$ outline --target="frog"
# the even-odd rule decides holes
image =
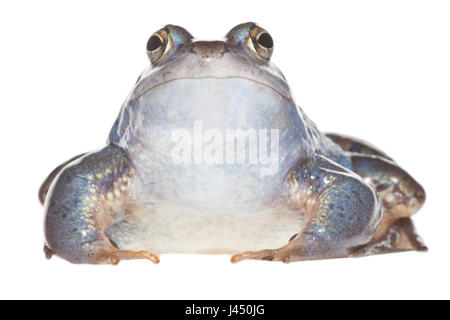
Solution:
[[[185,28],[169,24],[151,35],[147,42],[146,50],[150,63],[140,76],[127,97],[111,130],[105,147],[73,157],[52,171],[39,190],[39,198],[44,207],[45,255],[48,259],[55,255],[74,264],[118,264],[121,260],[145,259],[159,264],[161,254],[181,253],[200,254],[228,254],[233,263],[248,259],[285,262],[367,256],[376,254],[411,251],[426,251],[427,247],[417,232],[411,218],[425,203],[424,188],[383,151],[363,140],[340,134],[322,133],[295,101],[285,76],[271,61],[275,42],[269,32],[254,22],[249,22],[235,26],[221,40],[209,41],[195,39]]]

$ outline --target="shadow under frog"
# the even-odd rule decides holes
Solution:
[[[146,46],[151,65],[141,75],[129,94],[109,135],[108,145],[103,149],[75,157],[56,168],[42,185],[38,196],[45,207],[45,251],[48,258],[55,254],[73,263],[115,264],[124,259],[146,259],[159,263],[159,253],[209,253],[232,254],[232,262],[248,259],[288,261],[335,258],[414,250],[422,251],[427,249],[415,231],[410,216],[417,212],[426,200],[423,188],[390,157],[378,149],[360,140],[340,135],[321,133],[295,102],[284,76],[270,60],[274,43],[268,32],[254,23],[245,23],[234,27],[221,41],[197,41],[182,27],[168,25],[151,36]],[[195,123],[201,123],[204,129],[225,132],[229,129],[255,132],[277,130],[277,136],[267,143],[271,151],[276,146],[277,167],[269,174],[260,174],[265,164],[261,161],[222,162],[220,156],[217,161],[175,161],[173,134],[179,130],[195,136]],[[239,153],[234,139],[219,140],[215,145]],[[246,136],[244,149],[250,153],[264,144],[252,147],[251,138]],[[204,160],[204,154],[192,151],[183,160],[197,156]]]

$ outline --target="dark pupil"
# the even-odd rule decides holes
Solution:
[[[152,51],[158,49],[162,44],[162,42],[159,36],[153,35],[153,37],[152,35],[148,41],[147,45],[147,49],[148,51]]]
[[[266,48],[270,49],[271,48],[273,47],[273,40],[271,36],[267,33],[263,33],[259,36],[258,41],[258,43]]]

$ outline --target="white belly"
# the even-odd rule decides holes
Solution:
[[[133,231],[127,235],[121,235],[117,232],[115,241],[121,249],[140,250],[145,249],[155,253],[219,253],[235,254],[243,251],[269,249],[278,248],[286,244],[290,238],[301,230],[304,220],[298,211],[286,210],[251,213],[232,214],[208,212],[201,212],[171,207],[160,207],[153,211],[139,210],[134,212],[135,217]]]

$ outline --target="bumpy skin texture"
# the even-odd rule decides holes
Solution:
[[[42,185],[38,198],[45,204],[45,252],[48,258],[55,254],[73,263],[115,264],[124,259],[147,259],[158,263],[158,254],[170,252],[233,253],[232,262],[251,259],[290,261],[344,257],[413,250],[427,250],[416,233],[409,217],[420,209],[425,199],[423,188],[383,152],[361,140],[334,134],[323,135],[294,101],[284,76],[269,60],[274,44],[265,30],[252,23],[245,23],[232,28],[224,41],[196,41],[184,28],[169,25],[155,33],[147,47],[151,65],[139,78],[125,102],[109,136],[108,146],[101,150],[72,158],[55,169]],[[196,137],[197,129],[224,131],[230,128],[263,132],[277,128],[279,151],[274,162],[238,163],[174,163],[173,158],[173,132],[180,128]]]

